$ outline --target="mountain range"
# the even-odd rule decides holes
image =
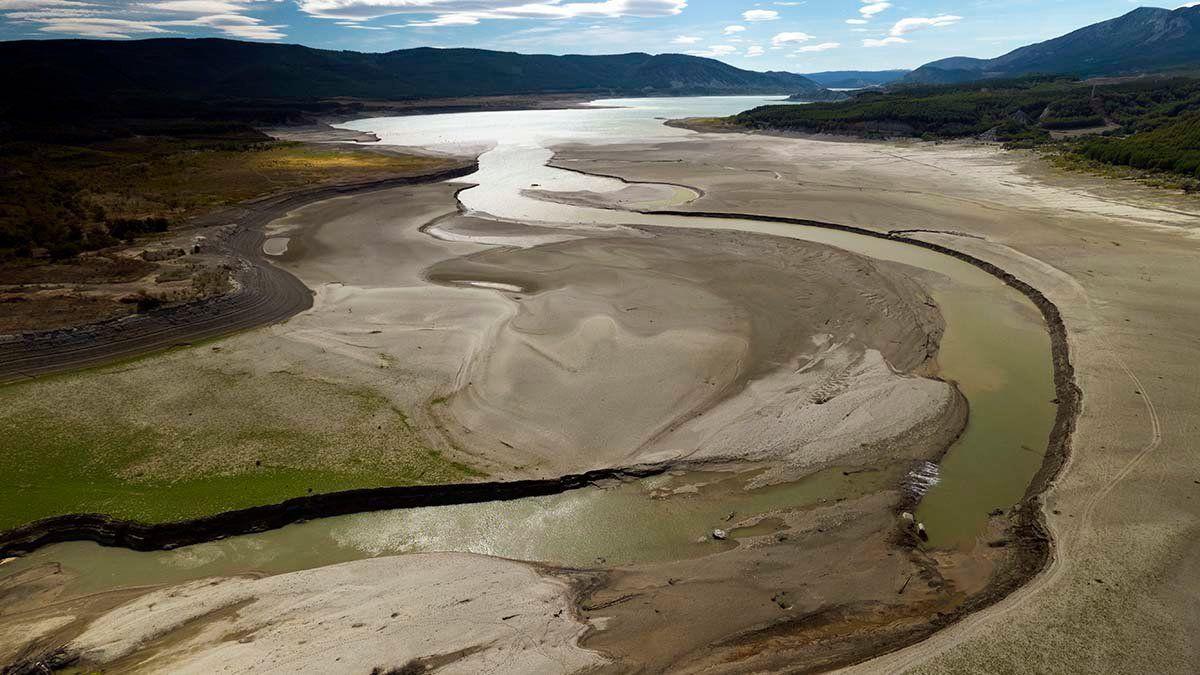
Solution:
[[[832,89],[856,89],[883,86],[899,80],[909,73],[909,70],[859,71],[847,70],[845,71],[831,71],[815,73],[804,73],[805,77],[824,87]]]
[[[82,40],[19,41],[0,43],[0,85],[9,97],[49,97],[53,100],[94,100],[118,96],[196,98],[312,99],[334,97],[397,100],[427,98],[564,93],[623,95],[692,95],[800,93],[816,101],[840,97],[797,73],[745,71],[716,60],[680,54],[532,55],[474,49],[417,48],[381,53],[320,50],[297,45],[280,45],[217,39],[153,39],[123,42]]]
[[[1127,75],[1187,68],[1200,68],[1200,5],[1173,10],[1145,7],[1136,9],[1120,17],[1085,27],[1060,37],[1018,49],[993,59],[954,57],[929,63],[911,72],[900,81],[905,84],[951,84],[982,79],[1011,77],[1034,73],[1072,75],[1082,77]]]

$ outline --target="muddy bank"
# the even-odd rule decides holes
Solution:
[[[200,218],[191,225],[196,229],[217,228],[204,244],[207,253],[227,258],[235,288],[231,293],[200,302],[145,312],[137,315],[68,329],[0,336],[0,383],[32,378],[39,375],[92,366],[282,321],[313,306],[311,291],[294,276],[267,262],[262,255],[263,226],[302,206],[336,197],[371,192],[400,186],[437,182],[468,175],[478,168],[474,161],[448,170],[426,175],[396,177],[382,180],[312,188],[253,200],[232,208]]]
[[[1076,382],[1065,327],[1059,309],[1043,293],[994,264],[946,246],[917,239],[859,228],[790,218],[740,214],[659,211],[663,214],[738,219],[756,219],[838,229],[874,237],[896,240],[951,256],[989,272],[1030,299],[1042,313],[1051,338],[1058,409],[1042,468],[1027,489],[1025,498],[993,525],[995,533],[991,556],[995,565],[982,588],[963,595],[939,593],[910,604],[874,600],[864,603],[816,603],[812,613],[784,619],[764,617],[755,626],[709,645],[703,640],[683,640],[680,645],[682,661],[671,666],[671,671],[742,672],[748,667],[806,672],[820,672],[859,663],[921,641],[972,614],[1001,601],[1046,568],[1051,559],[1053,545],[1045,524],[1042,496],[1066,462],[1083,395]],[[605,584],[599,598],[616,596],[636,579],[636,595],[643,605],[657,597],[681,596],[685,592],[677,579],[655,570],[657,583],[647,585],[646,573],[618,575]],[[931,590],[945,590],[945,578],[914,537],[901,537],[889,536],[923,572],[915,572]],[[628,650],[628,645],[643,639],[630,634],[610,635],[594,632],[585,644],[617,650],[627,662],[654,667],[644,654]],[[693,621],[716,623],[717,606],[697,612],[692,607]],[[645,614],[645,608],[620,613],[626,621]],[[753,568],[727,557],[723,564],[739,564],[744,574]],[[718,603],[722,610],[738,598],[734,593]],[[712,573],[710,578],[742,578],[737,574]],[[866,566],[879,558],[869,554],[860,563]],[[880,581],[880,575],[863,575],[853,578]],[[878,522],[875,537],[887,527]],[[711,589],[692,596],[703,598]]]

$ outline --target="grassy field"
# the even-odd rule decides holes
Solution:
[[[66,513],[97,512],[149,522],[175,520],[268,503],[306,494],[364,487],[461,481],[480,474],[428,448],[403,414],[378,392],[345,387],[284,372],[254,374],[196,364],[190,349],[157,357],[0,388],[0,530],[44,517]]]

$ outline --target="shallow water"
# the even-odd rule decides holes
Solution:
[[[849,474],[833,468],[795,482],[746,491],[750,473],[708,472],[680,473],[577,490],[557,495],[502,502],[395,510],[320,519],[275,530],[166,551],[138,552],[78,542],[50,546],[3,566],[3,574],[51,562],[61,563],[72,580],[65,591],[71,596],[115,588],[181,582],[198,578],[255,572],[273,574],[386,555],[453,550],[579,567],[628,564],[698,557],[737,546],[736,539],[767,535],[784,528],[777,519],[733,530],[738,523],[781,510],[795,510],[871,493],[895,484],[903,467]],[[729,541],[714,541],[710,535],[715,528],[731,529]]]
[[[1019,500],[1042,461],[1055,410],[1049,340],[1040,314],[1026,298],[985,272],[956,259],[902,243],[831,230],[779,223],[638,214],[544,202],[521,194],[524,189],[607,192],[626,187],[620,181],[546,167],[550,145],[559,141],[590,142],[681,138],[692,132],[666,127],[657,118],[731,114],[776,99],[738,98],[606,100],[597,104],[630,106],[579,110],[475,113],[361,120],[345,127],[377,132],[385,143],[446,149],[495,144],[480,159],[480,171],[460,181],[481,184],[459,195],[466,209],[510,220],[604,227],[643,225],[744,230],[818,242],[937,273],[942,280],[931,291],[941,308],[947,328],[939,358],[942,376],[956,381],[972,405],[968,429],[935,470],[929,468],[921,484],[928,489],[917,516],[926,523],[935,546],[971,546],[982,533],[990,510]],[[53,560],[80,573],[73,590],[85,592],[130,585],[160,583],[249,571],[276,573],[391,553],[442,550],[467,551],[568,565],[618,564],[704,555],[737,544],[698,540],[717,526],[725,529],[748,515],[798,508],[903,483],[903,469],[847,475],[833,469],[792,484],[745,492],[740,479],[694,473],[516,501],[369,513],[298,524],[280,530],[164,552],[139,553],[78,542],[52,546],[3,567],[3,574]],[[711,483],[694,494],[682,493],[663,500],[661,489],[688,483]],[[781,523],[769,521],[745,530],[732,530],[733,537],[772,533]]]

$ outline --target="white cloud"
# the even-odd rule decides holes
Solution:
[[[745,57],[750,58],[761,56],[764,54],[764,48],[758,45],[752,45],[747,48],[745,53]]]
[[[879,47],[884,47],[899,44],[907,43],[908,41],[899,37],[890,36],[882,39],[864,39],[861,46],[870,48]]]
[[[694,44],[700,41],[701,37],[693,36],[680,35],[671,40],[671,44]]]
[[[524,19],[545,20],[583,18],[598,19],[629,17],[656,17],[678,15],[687,5],[687,0],[594,0],[567,2],[560,0],[545,0],[529,2],[518,0],[295,0],[301,11],[315,17],[335,19],[369,19],[399,15],[414,16],[406,25],[416,27],[473,25],[485,20]],[[431,14],[433,18],[417,18]]]
[[[813,45],[809,45],[800,47],[796,50],[796,54],[803,53],[810,53],[821,52],[839,48],[842,44],[835,42],[826,42]]]
[[[256,40],[277,40],[285,37],[282,25],[263,25],[262,20],[248,14],[256,9],[256,0],[163,0],[146,3],[127,1],[92,2],[84,0],[0,0],[0,18],[10,22],[31,24],[38,32],[106,39],[125,39],[158,35],[179,34],[189,30],[208,29],[229,37]]]
[[[21,11],[44,11],[59,8],[73,8],[98,7],[95,3],[73,0],[0,0],[0,12]]]
[[[655,30],[635,30],[623,27],[617,22],[601,22],[576,30],[564,30],[562,25],[557,23],[546,23],[515,31],[508,36],[495,39],[487,47],[522,52],[544,53],[558,51],[573,53],[602,54],[643,49],[645,45],[661,43],[661,33]],[[389,27],[404,28],[403,24]]]
[[[474,15],[464,14],[445,14],[426,21],[412,21],[406,24],[391,26],[396,28],[415,27],[435,27],[476,25],[480,23],[480,17]],[[363,17],[354,20],[370,19],[375,17]]]
[[[868,18],[880,13],[893,6],[890,2],[883,1],[863,0],[864,4],[859,10],[861,15]]]
[[[136,35],[170,33],[168,30],[147,22],[98,17],[65,17],[57,19],[46,19],[35,21],[42,24],[37,30],[48,33],[75,35],[95,38],[116,39],[127,39]]]
[[[754,22],[765,21],[771,21],[779,19],[779,12],[772,10],[748,10],[742,13],[743,20]]]
[[[150,9],[156,9],[171,12],[190,13],[206,15],[234,14],[245,10],[244,4],[222,0],[169,0],[162,2],[148,3],[141,6]]]
[[[895,24],[889,32],[890,36],[897,37],[919,30],[932,27],[942,27],[955,24],[962,20],[962,16],[944,14],[933,17],[912,17],[902,19]]]
[[[858,25],[869,24],[869,20],[853,18],[851,19],[846,19],[845,23],[853,25]]]
[[[746,31],[747,30],[745,26],[737,25],[728,25],[723,30],[723,35],[731,35]]]
[[[772,39],[772,46],[779,47],[791,43],[805,42],[813,39],[813,36],[803,32],[784,32],[775,35]]]

